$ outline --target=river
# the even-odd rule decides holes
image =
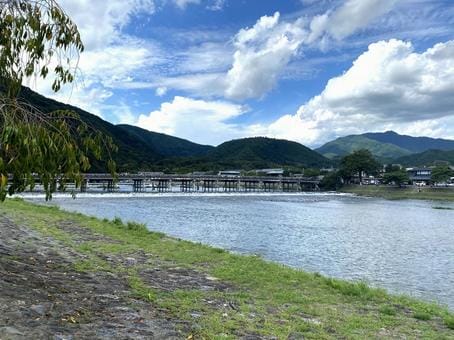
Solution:
[[[131,220],[146,223],[150,230],[159,231],[178,238],[200,242],[240,253],[257,254],[266,259],[328,276],[351,280],[364,280],[373,286],[385,288],[393,293],[403,293],[429,301],[436,301],[454,310],[454,210],[434,209],[435,205],[454,208],[454,204],[409,200],[396,201],[332,194],[204,194],[81,194],[75,199],[57,194],[51,204],[56,204],[67,210],[76,211],[103,218],[119,217],[125,221]],[[27,196],[33,201],[42,201],[42,198]]]

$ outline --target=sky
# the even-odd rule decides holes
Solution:
[[[59,0],[61,6],[78,26],[85,48],[79,59],[79,70],[75,83],[54,94],[50,88],[51,80],[31,80],[27,84],[42,94],[82,108],[114,124],[129,124],[153,131],[169,134],[203,144],[217,145],[228,140],[246,137],[263,136],[293,140],[314,148],[340,136],[391,130],[404,134],[454,139],[454,0],[108,0]]]

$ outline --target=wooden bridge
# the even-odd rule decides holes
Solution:
[[[92,191],[94,188],[106,192],[124,191],[139,192],[251,192],[286,192],[315,191],[319,190],[319,180],[313,178],[297,177],[284,177],[230,176],[202,175],[177,175],[155,174],[119,174],[115,180],[110,174],[89,173],[84,175],[84,180],[81,187],[82,192]]]

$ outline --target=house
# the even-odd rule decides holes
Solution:
[[[276,168],[278,169],[262,169],[256,170],[256,174],[258,175],[273,176],[277,177],[285,175],[284,174],[284,169]]]
[[[431,181],[432,173],[432,169],[428,168],[410,168],[406,170],[408,171],[407,172],[411,183],[416,184],[429,184]]]
[[[219,171],[218,176],[231,177],[239,177],[241,175],[241,171],[239,170],[226,170],[222,171]]]

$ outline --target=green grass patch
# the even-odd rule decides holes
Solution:
[[[155,302],[157,299],[157,294],[155,290],[149,287],[142,281],[140,277],[135,274],[130,274],[128,278],[128,283],[132,290],[132,295],[137,298],[139,298],[145,300],[149,302]]]
[[[409,199],[416,199],[440,201],[454,201],[454,188],[434,187],[402,187],[402,188],[384,185],[349,185],[341,188],[340,191],[346,193],[353,193],[362,196],[379,197],[392,200]]]
[[[18,223],[33,227],[47,237],[53,237],[87,258],[74,264],[76,270],[92,272],[111,271],[127,279],[132,297],[149,301],[154,307],[165,309],[170,317],[189,322],[192,329],[191,333],[202,338],[235,338],[246,336],[289,338],[326,339],[407,338],[444,339],[454,338],[454,316],[445,308],[403,296],[393,296],[381,289],[372,288],[363,282],[349,282],[289,268],[279,264],[266,261],[256,256],[241,256],[203,245],[171,238],[160,233],[150,232],[141,224],[129,223],[116,219],[109,221],[66,212],[52,207],[34,205],[26,202],[9,200],[0,206],[0,211]],[[141,264],[139,268],[112,268],[103,258],[107,256],[119,256],[136,252],[154,255],[150,263],[151,269],[160,264],[171,267],[188,268],[232,287],[224,291],[193,289],[160,290],[150,287],[139,274],[139,269],[146,269],[147,264]],[[86,242],[75,242],[74,237],[58,228],[58,223],[69,221],[84,227],[95,235],[103,235],[103,239]]]

